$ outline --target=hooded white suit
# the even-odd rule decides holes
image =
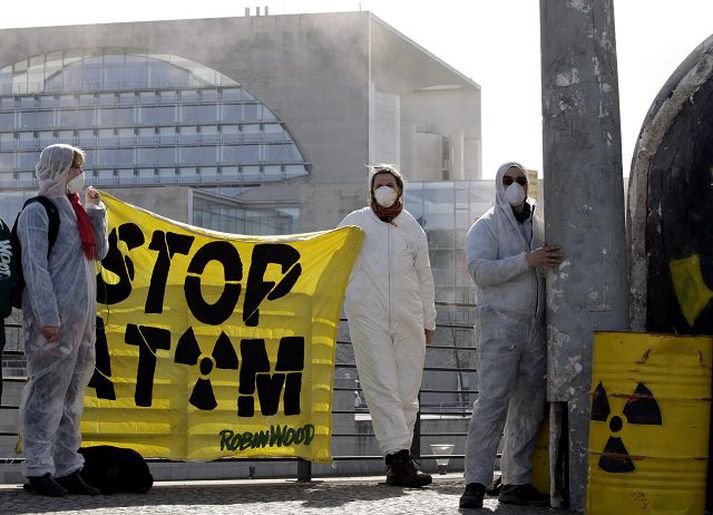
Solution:
[[[418,407],[418,395],[420,388],[425,355],[425,329],[436,330],[435,296],[426,236],[423,230],[411,214],[404,210],[390,223],[382,222],[369,206],[346,215],[340,226],[357,225],[366,233],[362,248],[351,275],[345,298],[345,309],[361,384],[371,415],[375,435],[384,456],[410,448]]]
[[[525,169],[517,163],[506,163],[496,172],[496,204],[474,223],[466,236],[466,260],[469,273],[476,286],[476,343],[479,353],[479,395],[474,405],[466,445],[465,473],[466,483],[480,483],[487,486],[492,480],[494,464],[500,439],[507,422],[501,468],[503,475],[503,484],[518,485],[530,482],[530,458],[535,436],[544,414],[545,396],[546,352],[544,318],[544,280],[542,274],[529,266],[526,260],[527,253],[543,244],[542,223],[535,216],[519,225],[506,199],[502,178],[506,171],[513,167]]]
[[[43,206],[38,203],[31,204],[23,210],[18,219],[18,235],[22,250],[22,265],[26,287],[23,293],[23,333],[29,380],[24,389],[20,416],[25,456],[24,471],[26,476],[40,476],[49,473],[57,477],[66,476],[82,468],[84,458],[77,452],[81,442],[80,423],[83,406],[84,389],[89,381],[95,365],[96,262],[87,260],[83,252],[75,212],[65,193],[65,182],[74,157],[73,147],[66,145],[53,145],[43,150],[35,171],[40,184],[40,194],[48,197],[58,208],[60,221],[57,239],[48,258],[48,216]],[[108,249],[106,212],[104,204],[86,208],[95,232],[98,256],[103,259]],[[59,326],[59,341],[48,342],[41,333],[42,326]]]

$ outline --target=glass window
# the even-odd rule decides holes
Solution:
[[[221,105],[221,120],[225,121],[234,122],[238,122],[242,120],[242,106],[239,104],[232,105]]]
[[[259,120],[258,111],[258,104],[250,103],[246,103],[248,104],[243,104],[243,119],[248,121],[253,120]]]
[[[233,143],[237,142],[238,138],[239,130],[238,126],[232,125],[224,125],[219,128],[223,136],[222,139],[223,143]]]
[[[260,104],[258,114],[259,112],[259,118],[263,120],[270,121],[278,119],[275,116],[269,109],[262,105],[261,106]]]
[[[177,96],[177,95],[176,91],[172,90],[168,91],[160,91],[159,96],[161,103],[172,103],[176,102]]]
[[[242,90],[239,88],[224,88],[222,92],[223,101],[238,101],[242,99]]]
[[[139,95],[140,103],[144,105],[148,104],[152,104],[156,103],[157,97],[156,92],[152,91],[147,91],[149,92],[143,91],[145,92],[140,92]]]
[[[136,100],[136,95],[133,93],[123,92],[125,93],[119,93],[119,102],[122,104],[134,104]]]
[[[11,96],[7,97],[7,96],[0,99],[0,107],[4,108],[5,109],[14,109],[16,105],[15,97]]]
[[[18,134],[19,138],[19,142],[20,148],[32,148],[36,145],[34,136],[34,132],[22,132]]]
[[[100,145],[112,145],[116,144],[115,139],[115,133],[114,129],[98,129],[98,139]]]
[[[175,168],[159,168],[158,173],[160,177],[173,178],[175,178],[176,174]]]
[[[119,128],[118,131],[119,145],[133,145],[135,140],[134,129],[132,128]]]
[[[0,149],[5,150],[10,150],[14,149],[15,145],[15,140],[14,133],[0,133]]]
[[[187,121],[208,122],[213,122],[217,121],[217,105],[182,105],[182,113],[181,120],[185,122]]]
[[[222,147],[223,151],[222,161],[230,163],[255,163],[259,161],[259,145],[227,145]]]
[[[101,125],[117,126],[122,125],[134,125],[134,109],[129,107],[123,108],[100,108],[100,121]]]
[[[160,147],[156,149],[156,160],[157,164],[162,165],[172,165],[176,163],[175,154],[175,147]]]
[[[139,144],[145,145],[150,144],[155,144],[157,141],[157,136],[155,128],[151,127],[143,127],[138,129],[138,138]]]
[[[184,102],[198,101],[199,99],[199,95],[197,90],[183,90],[185,91],[181,91],[181,100]]]
[[[90,129],[78,130],[78,139],[80,147],[85,148],[94,147],[94,131]]]
[[[175,114],[175,106],[147,107],[145,106],[141,108],[141,123],[149,123],[162,124],[175,123],[176,119]]]
[[[284,132],[282,126],[279,124],[263,124],[263,141],[281,141],[284,137]]]
[[[62,107],[74,107],[77,99],[74,95],[62,95],[60,96],[59,97],[59,106]]]
[[[23,96],[21,97],[20,98],[20,107],[23,108],[32,108],[37,107],[38,101],[36,97],[32,96]]]
[[[5,170],[9,169],[14,168],[14,153],[0,153],[0,169]]]
[[[79,95],[79,102],[81,106],[92,106],[96,104],[96,97],[92,94],[81,94],[83,95]]]
[[[9,113],[0,113],[0,129],[15,129],[15,115],[14,111]]]
[[[180,143],[197,143],[197,132],[196,127],[192,126],[187,126],[178,128],[179,134],[178,139]]]
[[[18,164],[18,168],[34,168],[37,163],[39,156],[39,152],[31,152],[17,152]]]
[[[40,97],[40,106],[43,107],[51,108],[55,106],[56,100],[55,96],[49,95],[44,95]]]
[[[241,125],[241,130],[244,142],[259,142],[261,135],[260,126],[257,124],[251,124],[249,125]]]
[[[94,109],[80,109],[76,110],[59,110],[59,124],[62,126],[83,127],[92,126],[94,119]],[[41,122],[41,126],[51,126],[52,124]],[[53,112],[47,112],[51,114]]]
[[[205,89],[201,90],[201,97],[203,102],[217,102],[218,98],[218,90],[214,89]]]
[[[99,104],[104,105],[113,105],[117,103],[117,98],[115,94],[111,93],[103,93],[99,95]]]
[[[202,144],[210,143],[214,143],[218,142],[218,127],[214,125],[207,126],[200,126],[200,140]]]
[[[263,167],[263,171],[266,176],[268,176],[277,177],[282,176],[283,172],[281,166],[279,165],[268,165]]]
[[[141,165],[151,165],[156,163],[157,149],[155,148],[137,148],[138,162]]]
[[[216,163],[216,148],[213,146],[206,146],[204,147],[198,146],[192,147],[179,147],[179,161],[186,164],[209,165]]]
[[[172,127],[159,127],[159,132],[160,144],[171,143],[175,143],[176,139],[176,128]]]
[[[39,146],[43,148],[51,144],[55,141],[55,137],[53,131],[42,131],[38,133]]]
[[[75,136],[73,130],[61,130],[63,131],[58,131],[58,134],[59,142],[63,143],[72,144],[74,143]]]

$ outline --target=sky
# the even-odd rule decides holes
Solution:
[[[542,171],[541,98],[539,23],[539,0],[441,0],[434,2],[411,0],[287,0],[254,2],[215,0],[188,1],[178,0],[122,0],[118,2],[105,2],[94,0],[34,0],[30,2],[13,2],[13,9],[3,9],[0,28],[134,21],[243,16],[246,7],[269,7],[270,14],[285,14],[369,10],[410,38],[479,84],[482,92],[483,178],[493,178],[500,163],[516,159],[531,169]],[[713,33],[713,0],[614,0],[619,80],[623,165],[623,174],[627,177],[637,136],[644,118],[657,93],[682,60],[699,44]]]

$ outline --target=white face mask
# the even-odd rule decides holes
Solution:
[[[396,200],[398,196],[398,194],[395,190],[388,186],[381,186],[375,190],[374,195],[376,202],[381,206],[387,208],[392,206]]]
[[[516,206],[520,205],[525,201],[526,197],[524,189],[521,185],[514,181],[511,185],[509,185],[505,191],[505,200],[512,206]]]
[[[68,181],[66,186],[67,190],[67,193],[72,194],[77,193],[83,189],[85,181],[85,175],[83,172]]]

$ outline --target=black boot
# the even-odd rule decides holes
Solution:
[[[520,485],[503,485],[502,490],[497,501],[504,504],[526,505],[537,506],[549,506],[550,502],[550,498],[548,494],[543,494],[536,490],[532,484],[529,483]]]
[[[426,486],[432,483],[432,477],[428,474],[420,472],[415,466],[411,458],[408,450],[401,450],[398,453],[387,455],[385,459],[387,467],[387,471],[386,484],[394,486],[399,486],[415,488]]]
[[[26,490],[36,494],[54,497],[63,497],[67,492],[67,490],[59,484],[52,478],[50,473],[46,473],[44,476],[29,476],[27,477],[29,484],[22,485]]]
[[[56,482],[63,487],[70,493],[82,495],[99,495],[100,490],[89,485],[83,480],[78,470],[72,473],[66,476],[56,478]]]
[[[478,483],[467,483],[464,494],[460,497],[459,507],[465,509],[479,509],[483,507],[483,501],[486,490],[485,485]]]

